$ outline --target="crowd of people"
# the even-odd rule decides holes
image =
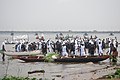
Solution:
[[[73,54],[74,55],[84,56],[84,55],[88,54],[92,56],[94,56],[95,53],[98,53],[99,57],[100,56],[104,54],[104,50],[107,49],[108,49],[108,50],[107,54],[111,54],[113,48],[116,48],[116,50],[118,46],[118,42],[116,36],[114,39],[112,38],[101,39],[96,36],[95,37],[89,36],[91,37],[87,37],[81,38],[82,37],[67,38],[68,39],[61,38],[55,40],[57,41],[54,41],[50,39],[47,40],[43,39],[39,39],[39,41],[35,42],[28,42],[26,43],[20,42],[15,45],[15,51],[18,52],[26,51],[41,50],[43,54],[47,54],[49,52],[54,52],[58,53],[62,56],[68,56]]]
[[[118,42],[116,36],[113,40],[113,38],[109,38],[101,39],[98,37],[96,36],[92,37],[94,36],[86,37],[84,35],[84,38],[78,37],[77,36],[72,38],[71,37],[66,39],[64,37],[60,38],[57,38],[56,41],[50,40],[52,39],[44,40],[46,39],[42,39],[36,38],[39,40],[36,42],[26,42],[22,41],[17,43],[15,46],[15,51],[18,52],[30,51],[39,50],[45,55],[45,54],[54,52],[59,54],[63,57],[67,57],[71,55],[79,56],[83,56],[87,55],[94,56],[97,52],[97,55],[101,56],[106,54],[111,55],[113,51],[114,52],[117,51],[118,46]],[[105,50],[108,49],[108,50],[105,54]],[[2,49],[5,51],[4,46]]]

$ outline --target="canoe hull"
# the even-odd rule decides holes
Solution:
[[[66,58],[60,58],[54,59],[54,62],[68,62],[66,63],[73,62],[82,63],[91,62],[96,63],[100,61],[106,60],[106,59],[110,57],[107,55],[103,56],[94,56],[90,57],[92,56],[84,57],[86,56],[81,57],[77,57],[73,58],[72,57]],[[42,56],[43,57],[33,56],[23,56],[18,59],[25,61],[26,62],[41,62],[45,61],[44,57]]]
[[[105,60],[110,57],[107,55],[105,56],[97,56],[89,57],[91,56],[85,57],[86,56],[81,57],[69,58],[59,58],[53,60],[56,62],[77,62],[81,63],[92,62],[96,63],[97,62]]]
[[[44,57],[42,56],[24,56],[17,58],[26,62],[43,62],[44,61]]]

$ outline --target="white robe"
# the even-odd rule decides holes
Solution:
[[[66,50],[66,46],[63,46],[62,49],[62,56],[68,56],[68,54]]]
[[[99,54],[103,54],[102,45],[103,44],[98,44],[98,52]]]
[[[80,52],[80,56],[84,56],[85,54],[85,46],[82,46],[81,44]]]

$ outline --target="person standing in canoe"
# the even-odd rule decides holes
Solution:
[[[63,41],[62,48],[62,56],[64,57],[68,57],[67,48],[66,50],[66,45]]]
[[[99,41],[98,46],[98,55],[101,56],[103,55],[102,43],[103,42]]]
[[[82,42],[80,46],[80,56],[84,56],[86,53],[85,44]]]
[[[78,47],[78,42],[79,41],[75,40],[75,54],[77,57],[78,54],[79,49],[78,51],[79,48]]]
[[[94,56],[95,50],[95,45],[93,41],[91,41],[89,42],[88,53],[92,56]]]
[[[4,51],[6,51],[5,46],[5,42],[3,42],[1,46],[1,50],[3,51],[2,56],[2,61],[5,61],[5,56]]]
[[[62,44],[61,40],[57,40],[55,44],[56,53],[60,54],[61,55],[62,55],[61,51],[62,53]]]
[[[43,55],[46,55],[47,53],[47,44],[44,40],[42,43],[42,51]]]

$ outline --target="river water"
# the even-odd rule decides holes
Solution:
[[[56,63],[40,62],[26,63],[22,61],[17,59],[9,60],[9,56],[6,56],[5,59],[6,59],[5,62],[2,62],[1,55],[0,53],[0,76],[1,78],[6,75],[20,76],[27,77],[32,77],[41,78],[45,79],[45,78],[49,80],[55,79],[56,80],[87,80],[91,79],[92,75],[88,73],[94,70],[101,69],[107,66],[108,64],[109,66],[109,60],[106,60],[100,63],[101,64],[85,63]],[[97,35],[98,37],[102,39],[105,38],[110,37],[109,34],[110,33],[90,33],[87,35],[93,35],[93,36]],[[11,40],[11,36],[10,33],[1,33],[0,36],[0,45],[7,37],[10,41]],[[44,33],[45,38],[46,40],[50,38],[54,40],[56,33]],[[36,41],[35,36],[35,34],[33,33],[27,33],[28,37],[29,35],[29,40],[32,41]],[[28,74],[29,71],[33,71],[35,70],[43,70],[46,72],[44,73],[40,73]],[[119,43],[120,41],[120,33],[116,33],[111,37],[115,37],[116,36],[118,40]],[[85,33],[71,33],[69,34],[75,36],[79,36],[83,37],[81,36]],[[7,50],[13,50],[13,46],[15,45],[7,45]],[[16,33],[13,35],[26,35],[26,33]],[[118,52],[120,53],[120,45],[118,48]],[[82,76],[77,76],[77,74],[81,74]],[[64,33],[64,35],[66,35],[69,33]],[[38,33],[38,35],[41,35],[41,33]],[[85,73],[85,75],[82,75],[83,74]]]

